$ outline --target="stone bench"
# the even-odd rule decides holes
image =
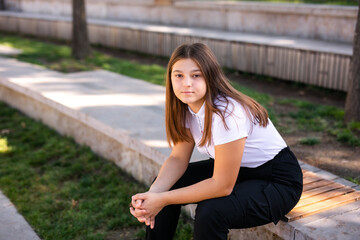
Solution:
[[[88,19],[89,38],[91,43],[111,47],[135,51],[168,57],[177,46],[185,42],[202,42],[209,45],[214,52],[222,66],[243,71],[291,81],[299,82],[336,90],[347,91],[352,47],[350,43],[339,43],[282,36],[271,36],[260,34],[254,34],[242,32],[233,32],[210,29],[168,26],[137,22],[132,22],[98,19]],[[0,31],[5,31],[32,35],[47,38],[70,40],[72,26],[70,17],[6,11],[0,11]]]

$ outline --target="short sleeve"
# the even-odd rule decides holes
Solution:
[[[231,142],[248,136],[251,128],[250,123],[244,109],[243,109],[242,105],[236,102],[230,102],[224,116],[227,127],[226,129],[221,117],[218,114],[214,113],[213,117],[212,132],[213,142],[215,146]]]

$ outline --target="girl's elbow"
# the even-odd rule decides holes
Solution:
[[[215,185],[217,185],[215,189],[218,189],[217,193],[218,197],[224,197],[229,196],[232,192],[235,184],[227,183],[222,182],[224,183],[217,182],[219,183]]]
[[[222,189],[218,192],[221,192],[221,197],[225,197],[230,195],[232,193],[234,186],[235,185],[227,185],[223,186],[219,189]]]
[[[233,190],[233,186],[229,187],[225,187],[223,192],[224,196],[224,197],[229,196],[232,192]]]

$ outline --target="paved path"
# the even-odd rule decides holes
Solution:
[[[33,230],[23,217],[19,214],[14,206],[6,196],[0,191],[0,240],[40,240],[40,239]]]
[[[162,156],[166,156],[170,150],[167,146],[164,128],[164,87],[155,85],[139,80],[101,70],[69,74],[64,74],[48,70],[31,64],[19,62],[15,59],[0,58],[0,99],[7,96],[1,96],[1,86],[10,87],[15,91],[19,91],[23,94],[32,95],[34,99],[42,98],[65,111],[81,112],[86,120],[94,119],[112,131],[126,135],[157,151]],[[317,239],[331,235],[332,239],[351,240],[360,239],[359,231],[360,215],[360,201],[330,211],[289,223],[280,223],[276,231],[290,231],[291,239]],[[16,211],[12,204],[1,194],[0,201],[0,239],[14,240],[21,239],[38,239],[26,222]],[[202,159],[203,157],[195,153],[193,160]],[[353,183],[340,179],[344,183],[357,187]],[[237,239],[238,234],[232,232],[232,239]],[[301,164],[303,168],[312,168],[305,164]],[[329,178],[337,178],[337,176],[329,174]],[[58,124],[63,119],[56,119]],[[22,238],[15,235],[21,233]]]

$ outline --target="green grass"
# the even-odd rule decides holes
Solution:
[[[279,104],[288,104],[293,106],[297,110],[289,113],[289,115],[297,121],[297,126],[299,130],[310,131],[319,131],[326,132],[335,136],[338,141],[345,143],[351,146],[360,146],[360,122],[352,122],[348,124],[344,124],[343,120],[344,116],[344,110],[331,106],[326,106],[317,104],[313,104],[306,101],[302,101],[293,99],[280,99],[276,102]]]
[[[354,178],[350,177],[346,178],[348,180],[355,183],[355,184],[360,185],[360,176],[356,178]]]
[[[99,69],[103,69],[136,78],[145,80],[152,83],[163,85],[165,84],[166,69],[156,64],[148,65],[144,65],[133,63],[133,62],[115,58],[97,51],[93,51],[91,56],[84,60],[79,61],[71,57],[71,47],[64,45],[58,45],[41,41],[38,41],[34,39],[7,35],[0,33],[0,44],[5,45],[23,50],[23,53],[16,56],[18,60],[40,65],[53,70],[60,71],[65,73],[77,71],[83,71]]]
[[[251,97],[257,101],[262,105],[268,110],[269,116],[272,122],[276,125],[278,124],[278,118],[277,118],[273,108],[272,107],[276,101],[275,98],[268,94],[258,92],[250,88],[245,87],[235,82],[232,82],[232,86],[239,91]]]
[[[142,226],[129,212],[129,204],[131,196],[136,193],[146,191],[146,187],[138,183],[114,164],[96,155],[87,147],[78,145],[71,139],[60,135],[44,125],[29,118],[0,102],[0,188],[11,200],[42,239],[55,239],[59,240],[78,239],[106,239],[107,234],[111,231],[123,232],[134,228],[136,235],[143,236]],[[192,227],[181,220],[176,239],[185,239],[191,236]]]
[[[311,146],[315,145],[320,143],[320,140],[318,138],[312,137],[309,137],[305,138],[301,138],[299,141],[301,144]]]

